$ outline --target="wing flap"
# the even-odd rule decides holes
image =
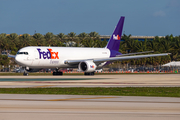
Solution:
[[[171,53],[163,53],[161,54],[155,54],[143,55],[129,56],[118,57],[114,57],[103,59],[95,59],[94,62],[98,62],[111,61],[119,61],[133,59],[137,59],[151,57],[164,56],[166,56],[170,54]]]
[[[139,54],[150,53],[155,52],[153,51],[144,51],[146,52],[141,52],[131,53],[119,55],[116,55],[116,57],[120,57],[133,55]]]

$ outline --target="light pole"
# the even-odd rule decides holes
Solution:
[[[10,71],[10,64],[9,66],[9,73]]]

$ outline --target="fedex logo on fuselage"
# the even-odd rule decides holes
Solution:
[[[119,35],[115,36],[117,35],[113,35],[113,39],[118,40],[120,40],[120,36]]]
[[[90,68],[94,68],[94,65],[90,65]]]
[[[39,53],[39,59],[42,59],[40,58],[45,59],[59,59],[58,52],[55,52],[51,49],[47,49],[46,53],[45,51],[41,51],[40,47],[39,49],[38,47],[37,49]]]

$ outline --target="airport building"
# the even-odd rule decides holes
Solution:
[[[130,36],[130,38],[135,40],[144,41],[145,39],[150,40],[152,40],[156,37],[154,36]],[[100,39],[103,40],[107,40],[108,41],[110,39],[111,35],[100,35]],[[166,36],[158,36],[159,38],[164,37]],[[122,39],[121,39],[122,41],[124,40]]]

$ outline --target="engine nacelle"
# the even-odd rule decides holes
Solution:
[[[79,69],[80,70],[84,72],[94,72],[95,71],[97,66],[96,65],[93,61],[82,61],[84,62],[80,62],[78,67]]]

